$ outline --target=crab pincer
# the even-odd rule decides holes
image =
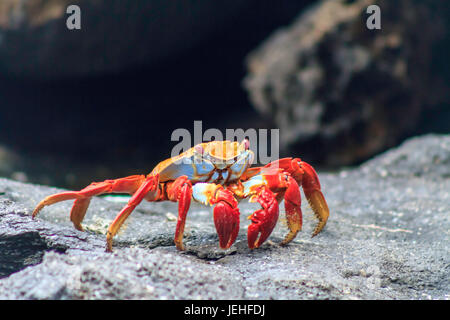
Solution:
[[[278,203],[273,192],[263,185],[259,190],[257,194],[251,201],[255,200],[261,204],[262,208],[254,212],[249,218],[252,222],[248,228],[247,237],[249,249],[257,248],[270,236],[277,222],[279,214],[279,208]]]
[[[228,190],[224,189],[220,189],[217,193],[216,198],[214,201],[216,204],[213,211],[214,221],[215,226],[219,237],[219,245],[222,249],[226,249],[230,247],[235,241],[239,231],[240,214],[239,210],[237,206],[238,204],[232,193]]]
[[[193,199],[206,205],[213,205],[214,207],[213,212],[214,222],[219,239],[219,246],[223,249],[228,249],[235,241],[239,231],[240,215],[237,202],[232,191],[225,189],[220,185],[212,183],[196,183],[193,188]]]

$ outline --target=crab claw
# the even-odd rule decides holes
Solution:
[[[269,237],[273,230],[275,226],[278,219],[279,213],[279,207],[274,194],[266,187],[262,187],[257,194],[256,199],[261,205],[262,209],[255,211],[249,218],[252,222],[248,229],[247,240],[248,238],[248,245],[250,249],[257,248]]]
[[[216,204],[213,211],[215,227],[219,237],[219,244],[222,249],[228,249],[235,241],[239,231],[240,213],[237,207],[238,203],[229,190],[223,189],[219,189],[215,201]]]
[[[325,226],[329,216],[329,209],[326,201],[321,191],[320,183],[316,172],[311,165],[305,162],[301,162],[301,166],[304,171],[302,180],[302,184],[303,190],[308,201],[315,215],[318,220],[318,222],[312,235],[313,237],[317,235]]]

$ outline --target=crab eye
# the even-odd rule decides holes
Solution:
[[[194,151],[199,154],[202,155],[204,154],[204,149],[201,145],[197,145],[194,147]]]
[[[249,140],[245,138],[241,143],[240,147],[242,148],[242,146],[245,151],[248,150],[249,150],[250,144]]]

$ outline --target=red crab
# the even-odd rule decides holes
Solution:
[[[318,222],[312,236],[317,235],[324,227],[330,213],[316,173],[313,167],[297,158],[285,158],[274,161],[263,167],[250,167],[254,156],[249,147],[249,141],[245,139],[242,143],[226,141],[215,141],[199,144],[178,156],[160,162],[147,176],[139,175],[93,183],[79,191],[68,191],[48,196],[37,205],[32,214],[33,218],[46,206],[65,200],[75,200],[69,217],[77,230],[83,230],[81,223],[85,215],[92,197],[107,193],[127,193],[132,195],[129,201],[116,217],[108,229],[106,251],[112,251],[113,238],[125,220],[142,200],[153,201],[171,201],[178,202],[178,217],[174,241],[178,250],[184,250],[183,236],[186,218],[190,205],[191,199],[206,205],[214,205],[213,213],[215,226],[218,234],[220,248],[227,249],[233,244],[238,234],[240,217],[237,201],[249,197],[251,202],[259,202],[262,208],[250,215],[251,222],[247,236],[249,248],[257,248],[269,237],[277,222],[279,214],[279,203],[284,199],[287,224],[290,231],[281,244],[286,244],[293,240],[302,227],[301,197],[299,187],[301,185]]]

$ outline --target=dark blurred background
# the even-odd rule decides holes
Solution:
[[[281,156],[299,156],[319,169],[330,170],[358,164],[412,136],[430,132],[445,133],[450,131],[450,114],[448,88],[450,83],[449,50],[449,34],[450,10],[448,1],[380,0],[340,0],[324,1],[302,0],[200,0],[0,0],[0,176],[68,188],[81,188],[90,182],[140,173],[148,173],[160,161],[168,157],[175,142],[171,142],[171,133],[178,128],[193,130],[194,120],[203,120],[203,130],[210,128],[280,128]],[[70,3],[81,7],[81,30],[68,30],[66,8]],[[381,30],[368,30],[366,7],[376,3],[381,9]]]

